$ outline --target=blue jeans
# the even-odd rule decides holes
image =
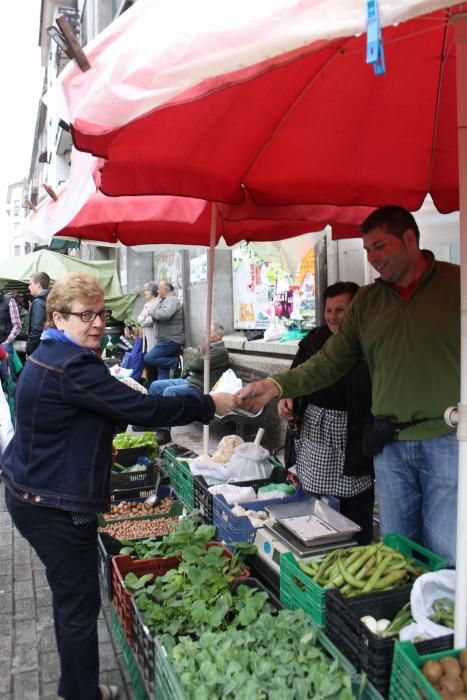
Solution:
[[[452,433],[435,439],[414,441],[397,441],[387,444],[374,461],[377,497],[379,505],[381,535],[394,531],[405,536],[447,559],[450,565],[455,564],[456,544],[458,462],[458,443],[456,434]]]
[[[168,379],[170,375],[170,369],[173,369],[177,367],[179,360],[179,354],[182,348],[182,345],[170,340],[162,339],[157,341],[155,347],[145,354],[144,359],[146,365],[157,367],[157,376],[159,380]]]
[[[152,396],[179,397],[180,396],[194,396],[198,397],[202,395],[202,392],[196,387],[189,384],[187,379],[178,378],[176,379],[164,379],[155,381],[151,383],[148,393]],[[161,425],[160,429],[169,431],[171,427],[162,427]]]
[[[69,511],[35,505],[15,499],[6,488],[5,493],[6,505],[16,527],[34,549],[45,566],[47,579],[52,592],[55,633],[60,662],[61,675],[57,694],[69,700],[102,700],[99,688],[99,663],[97,621],[100,608],[100,594],[98,576],[97,545],[97,520],[76,526]]]

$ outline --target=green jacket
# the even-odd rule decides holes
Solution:
[[[229,369],[229,357],[228,352],[223,343],[218,343],[211,346],[210,351],[210,380],[209,387],[211,388],[221,376],[225,370]],[[203,393],[204,389],[204,355],[200,352],[192,357],[187,367],[188,377],[188,383],[197,388]]]
[[[331,337],[319,353],[299,367],[271,377],[280,387],[283,397],[294,397],[315,392],[333,383],[351,369],[362,356],[367,360],[372,380],[372,411],[375,416],[398,422],[408,422],[424,418],[431,419],[401,431],[400,440],[427,439],[438,437],[451,431],[444,422],[443,415],[446,408],[457,404],[460,397],[460,271],[457,265],[435,261],[432,253],[425,251],[432,262],[408,302],[404,302],[390,284],[379,279],[375,283],[361,288],[346,311],[339,333]]]

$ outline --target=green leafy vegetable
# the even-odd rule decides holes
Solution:
[[[154,460],[159,453],[159,447],[154,433],[150,432],[146,432],[137,435],[127,432],[119,433],[113,438],[113,445],[116,450],[139,447],[145,447],[149,459]]]

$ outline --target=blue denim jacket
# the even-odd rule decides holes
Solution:
[[[94,353],[78,346],[50,339],[43,340],[25,366],[18,382],[16,394],[17,425],[15,435],[3,454],[1,476],[12,494],[31,503],[83,512],[97,512],[106,510],[108,505],[112,439],[117,423],[133,423],[143,425],[182,425],[197,420],[207,422],[214,417],[215,406],[211,396],[174,398],[148,396],[130,388],[110,375],[102,360]]]

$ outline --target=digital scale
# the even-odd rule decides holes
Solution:
[[[267,506],[266,509],[274,519],[273,523],[257,530],[255,541],[258,557],[276,572],[280,573],[280,555],[286,552],[291,552],[297,557],[305,560],[320,559],[333,549],[352,546],[357,544],[353,537],[361,528],[319,499],[311,497],[301,501]]]

